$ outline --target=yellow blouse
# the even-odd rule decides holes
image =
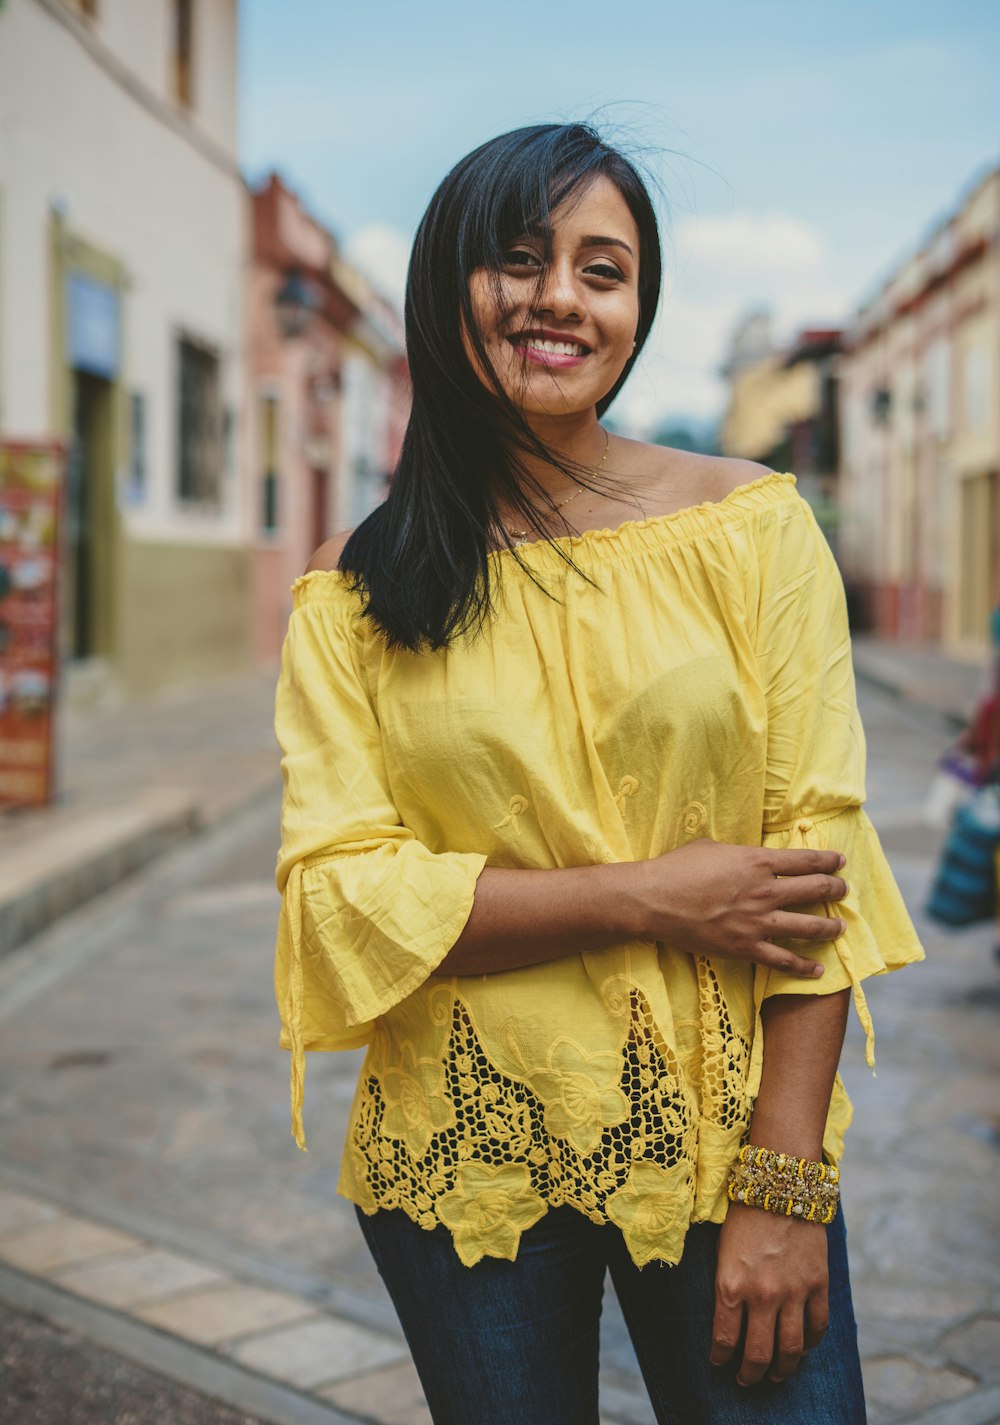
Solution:
[[[277,882],[284,895],[274,972],[285,1047],[291,1050],[293,1132],[301,1147],[305,1051],[368,1046],[350,1118],[339,1190],[367,1212],[399,1206],[426,1229],[445,1223],[463,1262],[516,1255],[520,1233],[559,1203],[621,1228],[635,1262],[678,1261],[689,1221],[724,1219],[726,1174],[744,1133],[761,1076],[761,1001],[775,993],[825,994],[851,986],[872,1059],[872,1031],[861,980],[923,957],[873,828],[864,813],[864,736],[858,719],[842,585],[827,544],[789,474],[768,474],[714,503],[563,539],[588,583],[543,542],[520,550],[549,597],[506,550],[495,555],[499,611],[485,631],[437,652],[388,651],[340,572],[314,572],[297,581],[276,702],[285,790]],[[851,894],[835,908],[848,927],[838,941],[807,950],[826,964],[824,977],[808,982],[655,942],[626,943],[519,970],[459,978],[434,973],[463,928],[483,866],[550,868],[654,857],[701,836],[744,845],[835,847],[846,854]],[[824,1146],[837,1158],[851,1108],[838,1078]]]

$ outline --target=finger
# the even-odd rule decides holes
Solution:
[[[813,874],[835,875],[845,864],[846,859],[840,852],[829,850],[817,850],[809,848],[797,848],[785,850],[767,849],[765,863],[774,875],[786,877],[798,877]]]
[[[825,968],[817,962],[801,956],[790,950],[776,945],[768,941],[760,941],[748,955],[738,958],[748,958],[759,965],[804,979],[816,979],[821,977]]]
[[[805,1314],[804,1349],[811,1350],[820,1344],[826,1332],[829,1322],[828,1292],[825,1288],[812,1294],[807,1300]]]
[[[763,1305],[751,1305],[748,1314],[748,1323],[742,1359],[736,1377],[737,1383],[742,1386],[758,1385],[770,1367],[775,1355],[776,1344],[775,1340],[776,1310]]]
[[[839,901],[846,897],[850,889],[846,880],[839,876],[821,876],[812,875],[792,878],[776,878],[770,888],[775,904],[783,906],[804,906]]]
[[[843,919],[824,916],[809,915],[785,911],[775,911],[765,921],[768,938],[785,940],[790,939],[818,942],[826,942],[834,940],[844,933],[845,925]]]
[[[778,1324],[777,1335],[777,1351],[768,1374],[769,1380],[779,1383],[789,1378],[799,1366],[804,1348],[804,1312],[801,1304],[797,1306],[787,1306],[782,1310]]]
[[[743,1320],[743,1304],[741,1300],[727,1294],[724,1289],[717,1285],[715,1312],[713,1322],[710,1361],[715,1365],[724,1365],[731,1360],[738,1346]]]

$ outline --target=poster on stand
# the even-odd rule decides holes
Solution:
[[[0,442],[0,805],[30,806],[47,804],[54,795],[55,700],[58,665],[57,581],[59,518],[65,448],[55,443]]]

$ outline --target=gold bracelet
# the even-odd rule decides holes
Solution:
[[[784,1216],[794,1216],[802,1220],[829,1224],[836,1213],[840,1197],[839,1170],[835,1165],[798,1158],[744,1143],[731,1170],[727,1190],[729,1200]]]

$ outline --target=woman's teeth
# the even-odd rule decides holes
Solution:
[[[517,343],[528,348],[528,349],[556,355],[584,356],[588,349],[579,343],[550,341],[532,337]]]

